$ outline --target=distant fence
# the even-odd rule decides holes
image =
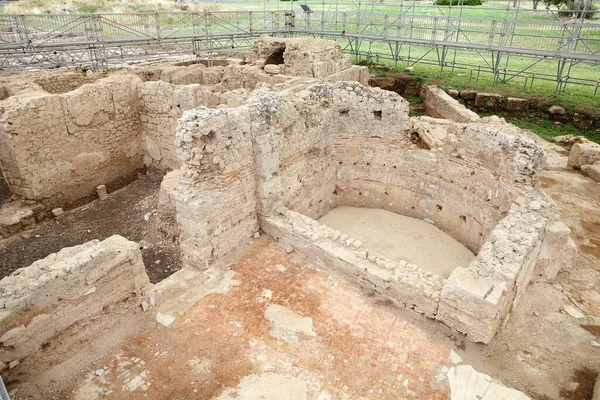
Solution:
[[[538,20],[499,19],[419,15],[417,7],[406,7],[403,11],[393,14],[330,11],[302,12],[287,10],[225,11],[166,13],[19,15],[0,15],[0,70],[7,72],[31,69],[79,65],[101,68],[127,61],[176,54],[202,55],[224,49],[247,48],[259,34],[324,37],[338,40],[344,51],[358,58],[376,61],[385,60],[396,65],[412,66],[421,63],[439,66],[440,70],[463,70],[474,80],[485,74],[491,76],[494,82],[506,82],[518,78],[524,81],[525,88],[537,80],[556,82],[556,92],[563,90],[568,84],[591,87],[595,95],[600,85],[600,24],[581,19],[568,21]]]

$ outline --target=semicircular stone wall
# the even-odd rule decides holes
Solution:
[[[439,320],[477,341],[489,343],[519,299],[532,276],[547,236],[547,225],[556,219],[553,202],[537,189],[535,170],[541,166],[543,155],[541,147],[517,128],[497,118],[482,119],[472,123],[461,123],[424,117],[409,119],[407,102],[397,94],[348,82],[331,84],[322,83],[278,92],[257,89],[241,107],[216,110],[203,108],[187,111],[179,121],[177,136],[178,155],[182,163],[180,182],[175,195],[181,231],[180,241],[184,262],[203,267],[238,246],[260,228],[274,239],[291,246],[312,265],[330,269],[361,285],[373,295]],[[455,268],[446,280],[407,261],[392,261],[364,247],[361,242],[317,222],[318,218],[339,205],[374,207],[425,220],[451,235],[478,255],[469,266]]]

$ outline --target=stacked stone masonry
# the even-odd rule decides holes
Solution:
[[[204,269],[245,242],[260,229],[294,249],[304,260],[353,280],[375,296],[438,320],[477,341],[488,343],[501,328],[532,279],[550,280],[569,266],[576,251],[567,226],[561,224],[553,202],[538,189],[536,173],[543,160],[542,148],[517,128],[497,118],[480,118],[436,87],[424,87],[422,96],[431,116],[409,118],[408,103],[396,93],[366,88],[367,68],[353,67],[335,42],[263,37],[254,45],[254,65],[235,64],[208,68],[203,65],[150,67],[118,71],[95,78],[83,77],[57,88],[44,76],[33,82],[2,83],[4,90],[0,120],[0,165],[15,200],[8,207],[20,206],[19,218],[8,218],[0,211],[0,233],[5,237],[33,224],[42,213],[76,205],[95,197],[100,184],[114,189],[144,168],[169,172],[162,183],[161,203],[176,209],[183,263]],[[105,305],[151,290],[136,246],[120,237],[63,250],[0,282],[3,293],[2,362],[26,357],[54,336],[83,318],[89,318]],[[344,205],[377,208],[423,220],[448,233],[477,255],[473,263],[454,269],[447,280],[407,261],[393,261],[364,247],[361,242],[315,221],[333,208]],[[596,163],[594,150],[581,147],[571,165],[581,168]],[[56,325],[41,333],[49,317]],[[71,300],[57,304],[56,292]]]
[[[138,68],[126,68],[108,73],[87,75],[74,72],[35,75],[31,78],[1,81],[5,94],[1,103],[3,112],[0,116],[0,169],[14,198],[42,205],[35,215],[60,207],[67,209],[86,203],[96,197],[95,187],[104,184],[111,191],[132,181],[140,170],[147,168],[163,172],[178,168],[180,164],[175,149],[175,131],[178,120],[184,111],[201,106],[213,108],[241,106],[251,90],[261,87],[277,90],[293,87],[299,90],[316,81],[314,77],[330,81],[356,79],[365,84],[369,74],[366,67],[352,67],[335,42],[326,41],[311,50],[308,39],[276,39],[279,44],[289,45],[286,55],[290,72],[301,76],[273,75],[264,71],[261,64],[243,65],[238,63],[208,68],[201,64],[186,66],[163,65]],[[22,222],[9,221],[11,227],[2,225],[3,233],[17,231]],[[257,50],[262,42],[270,42],[271,38],[265,37],[257,40]],[[303,67],[311,73],[300,73]]]
[[[89,322],[112,307],[128,301],[139,305],[144,297],[152,296],[153,288],[146,273],[138,245],[119,236],[113,236],[101,242],[96,240],[77,246],[64,249],[15,272],[0,281],[0,361],[6,364],[28,357],[38,351],[42,346],[51,342],[57,338],[64,332],[80,323]]]
[[[497,118],[480,119],[470,123],[430,118],[409,119],[407,102],[396,94],[348,82],[332,84],[316,84],[303,89],[278,92],[257,89],[242,107],[217,110],[199,109],[186,112],[178,125],[178,150],[182,163],[178,187],[171,184],[166,197],[175,200],[181,226],[183,256],[195,266],[206,266],[247,239],[258,227],[293,248],[311,264],[335,271],[362,285],[368,292],[439,320],[477,341],[488,343],[504,323],[532,278],[552,279],[559,270],[547,260],[556,256],[567,269],[574,252],[567,227],[559,225],[554,203],[537,188],[536,170],[542,165],[543,149],[517,128]],[[446,281],[414,265],[395,263],[363,247],[361,243],[314,221],[338,205],[374,207],[425,220],[453,236],[478,255],[471,265],[456,268]],[[422,146],[419,135],[436,129],[435,146]],[[207,216],[219,214],[213,221]]]

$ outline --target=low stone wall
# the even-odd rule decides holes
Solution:
[[[332,271],[358,284],[370,294],[382,300],[387,300],[398,306],[407,307],[430,318],[435,317],[443,280],[438,276],[422,270],[416,265],[404,261],[394,262],[363,247],[360,242],[323,225],[312,219],[284,208],[280,209],[260,222],[262,229],[274,238],[283,243],[294,248],[299,256],[312,265]]]
[[[77,246],[64,249],[15,272],[11,275],[0,280],[0,361],[6,364],[20,360],[31,355],[65,331],[78,323],[91,320],[96,316],[106,311],[108,307],[127,301],[137,304],[141,303],[142,297],[152,295],[152,287],[146,274],[140,251],[137,244],[118,236],[113,236],[101,242],[96,240]]]
[[[452,120],[458,122],[474,122],[479,120],[480,118],[476,113],[467,109],[444,91],[435,86],[422,85],[420,96],[426,108],[428,114],[435,117]]]
[[[457,268],[450,275],[442,290],[437,319],[478,342],[489,343],[506,321],[511,310],[517,307],[519,300],[532,277],[547,226],[555,211],[554,203],[540,192],[534,191],[527,197],[518,198],[506,217],[498,223],[481,249],[473,263],[467,268]]]

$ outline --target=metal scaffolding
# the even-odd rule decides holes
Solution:
[[[556,81],[556,92],[563,91],[569,85],[591,86],[596,94],[600,81],[600,24],[584,20],[585,8],[576,19],[562,20],[546,4],[545,11],[550,19],[519,19],[519,14],[529,10],[521,8],[519,0],[508,2],[502,19],[464,17],[462,6],[437,6],[436,13],[425,12],[421,2],[386,3],[385,12],[394,9],[393,13],[378,13],[379,3],[371,2],[366,6],[358,2],[353,10],[339,11],[338,3],[315,3],[301,9],[291,2],[289,11],[280,9],[251,11],[220,11],[165,13],[4,15],[0,15],[0,70],[5,73],[32,69],[53,68],[61,66],[83,66],[99,69],[131,60],[158,58],[167,55],[185,54],[201,56],[225,49],[248,48],[259,34],[324,37],[337,40],[345,52],[352,54],[358,60],[381,61],[386,60],[396,67],[423,64],[436,65],[442,75],[445,70],[464,70],[474,80],[487,73],[495,83],[507,82],[519,77],[525,81],[524,87],[536,80]],[[598,77],[590,77],[590,70],[598,71]]]

